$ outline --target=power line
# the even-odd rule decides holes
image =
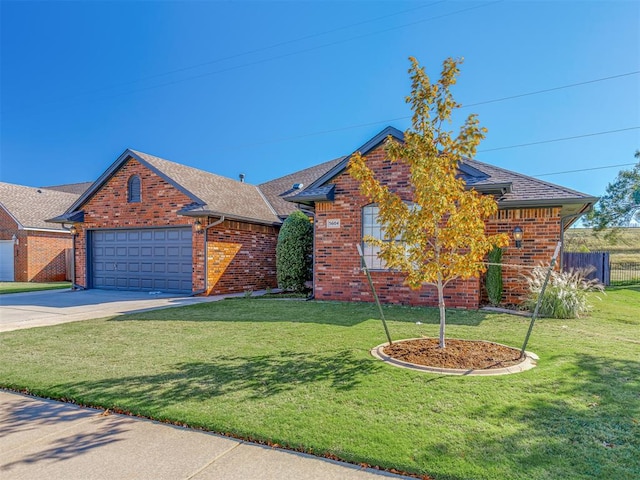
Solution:
[[[294,140],[344,131],[382,124],[388,124],[392,122],[404,120],[411,118],[411,115],[376,121],[317,131],[308,133],[251,143],[244,146],[246,148],[254,147]],[[572,137],[563,138],[510,146],[498,147],[493,149],[479,150],[478,153],[534,145],[540,143],[547,143],[572,139],[618,132],[640,128],[640,127],[629,127],[631,128],[610,131],[593,133]],[[633,74],[640,73],[639,71],[589,81],[572,84],[571,85],[576,86],[611,79],[617,78]],[[513,98],[537,94],[569,87],[569,85],[518,95]],[[480,102],[477,104],[506,100],[507,96],[503,99],[498,99],[485,102]],[[236,150],[236,147],[234,147],[230,149]]]
[[[631,127],[622,129],[599,132],[592,133],[574,136],[534,142],[523,144],[514,145],[494,148],[482,150],[478,150],[477,153],[481,153],[502,150],[536,145],[557,142],[587,137],[603,135],[638,129],[640,129],[640,126]]]
[[[104,98],[112,98],[173,85],[201,78],[231,71],[247,67],[261,64],[329,47],[396,30],[417,25],[428,21],[435,20],[481,8],[487,7],[499,3],[505,0],[495,0],[495,1],[474,6],[435,16],[429,17],[400,25],[339,40],[291,52],[270,57],[226,68],[191,76],[162,83],[107,96]],[[39,104],[36,108],[40,109],[43,104]]]
[[[640,71],[633,71],[617,75],[581,82],[551,88],[505,97],[463,105],[461,108],[465,108],[504,101],[544,93],[585,85],[628,76],[639,74]]]
[[[435,20],[480,8],[484,8],[505,0],[495,0],[495,1],[474,6],[435,16],[430,17],[389,28],[355,36],[345,39],[327,43],[320,45],[259,60],[211,72],[208,72],[160,84],[139,89],[121,94],[124,95],[157,88],[168,86],[187,81],[205,77],[260,64],[309,52],[365,38],[383,33],[417,25],[428,21]]]
[[[529,176],[536,177],[548,176],[557,175],[571,173],[583,172],[597,170],[613,168],[620,167],[636,165],[635,163],[626,163],[622,164],[611,165],[598,167],[587,168],[557,172],[539,174],[535,175],[531,175]]]
[[[190,70],[257,53],[315,38],[369,23],[370,23],[422,9],[437,5],[441,3],[445,3],[446,0],[440,0],[431,3],[385,15],[369,19],[323,31],[291,39],[241,52],[190,65],[159,73],[145,76],[131,81],[115,84],[84,92],[74,97],[66,97],[67,99],[85,95],[89,95],[111,89],[136,84],[144,81]],[[62,98],[55,101],[57,102],[66,99]],[[182,80],[184,81],[191,79],[187,78]]]

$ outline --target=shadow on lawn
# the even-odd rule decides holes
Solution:
[[[151,375],[142,375],[59,385],[62,389],[84,398],[97,396],[117,403],[113,405],[101,405],[111,407],[124,407],[117,404],[119,398],[125,398],[127,404],[132,406],[159,408],[178,404],[184,401],[205,400],[231,394],[240,394],[246,399],[263,399],[303,386],[307,389],[315,385],[326,384],[339,391],[350,390],[359,384],[362,378],[372,374],[382,366],[372,360],[357,360],[350,351],[339,351],[334,353],[312,355],[293,352],[282,352],[276,355],[232,356],[221,357],[209,362],[178,363],[173,370]]]
[[[480,436],[474,441],[474,447],[487,461],[486,469],[491,467],[491,459],[503,457],[507,451],[511,466],[502,466],[513,471],[513,477],[522,478],[628,479],[640,478],[640,385],[638,376],[640,361],[618,360],[579,354],[577,360],[566,367],[566,375],[550,383],[541,383],[523,393],[520,404],[501,408],[500,403],[479,406],[475,415],[499,426],[503,418],[516,419],[524,428],[514,435]],[[447,453],[448,445],[441,445],[442,451],[432,450],[423,453],[425,458]]]

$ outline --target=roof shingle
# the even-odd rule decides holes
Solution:
[[[301,191],[293,188],[293,184],[302,184],[302,191],[305,191],[309,186],[339,164],[346,157],[341,157],[336,159],[305,169],[284,176],[259,185],[260,189],[281,218],[286,217],[298,209],[295,204],[285,199],[298,195]]]
[[[213,212],[250,220],[255,220],[265,223],[280,223],[279,218],[266,200],[257,186],[227,178],[141,152],[130,150],[134,154],[160,172],[169,179],[197,198],[200,205],[193,206],[202,211]]]
[[[42,188],[31,187],[0,182],[0,204],[19,224],[22,228],[33,229],[64,230],[61,225],[44,222],[46,219],[56,216],[62,211],[66,210],[80,195]]]

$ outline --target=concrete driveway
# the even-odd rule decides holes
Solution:
[[[137,292],[98,290],[93,289],[76,291],[66,290],[54,290],[24,293],[0,295],[0,332],[43,326],[47,326],[76,321],[100,318],[155,309],[188,305],[219,300],[228,296],[195,297],[165,294],[151,294],[147,292]]]

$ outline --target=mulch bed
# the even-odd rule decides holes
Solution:
[[[419,339],[398,341],[390,345],[385,346],[383,350],[385,354],[397,360],[421,365],[441,368],[464,369],[493,369],[502,368],[518,364],[524,360],[520,358],[520,350],[490,342],[453,339],[446,339],[444,349],[439,348],[439,339],[427,338]]]

